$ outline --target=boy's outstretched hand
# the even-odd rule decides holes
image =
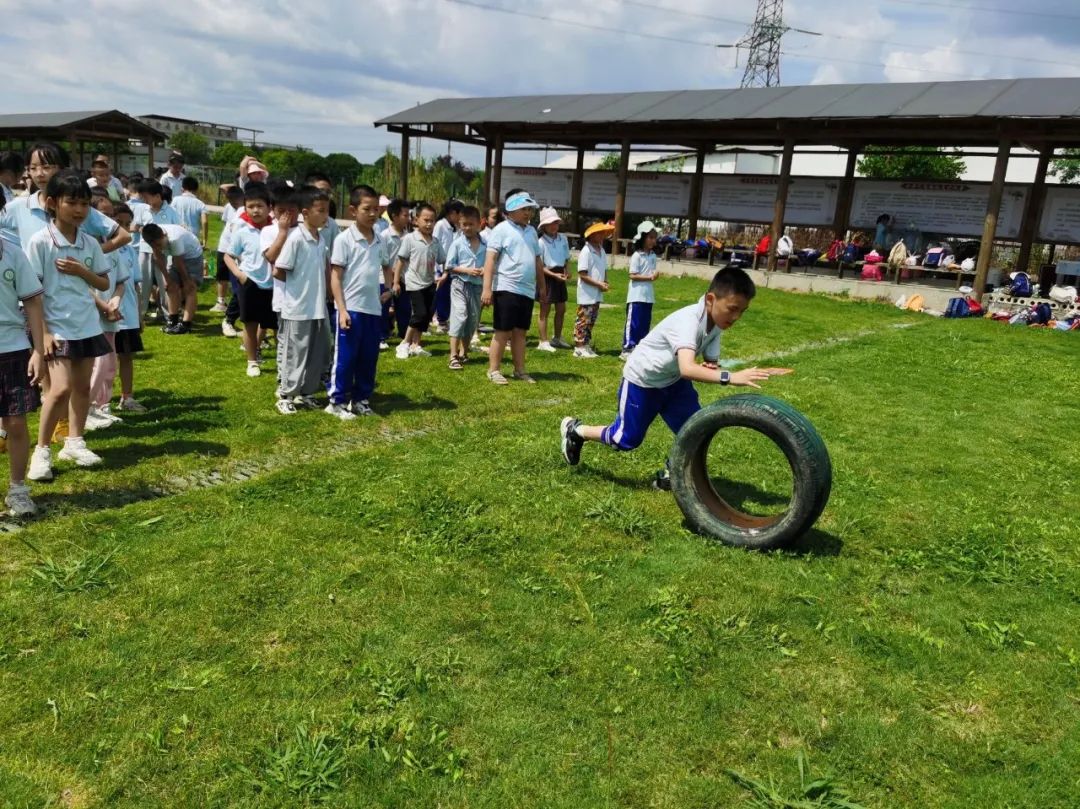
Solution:
[[[766,380],[773,376],[781,376],[793,373],[793,369],[785,368],[755,368],[745,369],[732,374],[730,380],[730,384],[736,386],[747,386],[760,389],[761,386],[758,383]]]

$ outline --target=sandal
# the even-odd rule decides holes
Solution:
[[[509,385],[508,381],[500,371],[496,370],[497,371],[489,371],[487,375],[489,380],[494,384],[499,385]]]
[[[459,358],[455,356],[450,359],[448,366],[450,370],[462,370],[463,366]]]
[[[524,382],[531,384],[535,384],[536,380],[527,373],[523,372],[514,372],[513,377],[516,380]]]

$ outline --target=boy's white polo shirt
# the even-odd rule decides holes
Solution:
[[[486,257],[487,246],[483,240],[478,238],[477,248],[473,249],[468,238],[463,234],[459,234],[451,246],[446,259],[446,268],[450,270],[459,267],[483,268]],[[453,277],[471,285],[482,286],[483,282],[482,276],[473,276],[456,274]]]
[[[27,337],[25,317],[19,307],[19,303],[37,296],[43,294],[43,287],[26,256],[18,246],[0,239],[0,315],[0,353],[20,351],[30,348],[30,343]]]
[[[678,361],[678,352],[686,347],[692,349],[707,362],[718,362],[722,330],[712,326],[705,308],[704,295],[697,303],[680,309],[666,317],[639,342],[624,366],[623,377],[633,384],[647,388],[661,388],[670,386],[681,378]]]
[[[330,265],[343,268],[341,283],[346,310],[371,315],[381,315],[380,286],[383,281],[383,269],[389,265],[387,246],[382,237],[375,233],[371,243],[364,237],[354,223],[337,237],[333,245]]]
[[[635,281],[635,276],[646,275],[651,276],[655,273],[657,256],[652,252],[645,253],[639,250],[632,254],[629,266],[629,277],[630,281],[627,296],[627,303],[655,303],[654,282]]]
[[[603,293],[600,289],[581,280],[580,273],[586,273],[589,278],[598,282],[604,282],[606,278],[607,260],[603,247],[597,249],[587,243],[580,252],[578,258],[578,264],[577,301],[579,305],[592,305],[601,303],[603,299]]]
[[[198,238],[183,225],[166,224],[160,226],[166,237],[167,244],[164,252],[166,256],[179,256],[186,262],[190,261],[199,263],[203,262],[203,250]]]
[[[186,176],[184,172],[175,177],[170,171],[166,171],[159,179],[159,183],[163,186],[170,188],[174,199],[180,196],[183,192],[182,183]]]
[[[258,287],[262,289],[271,289],[272,285],[271,269],[263,254],[263,249],[261,245],[260,230],[243,219],[239,219],[229,248],[226,252],[238,261],[241,272]]]
[[[493,285],[493,291],[502,292],[510,292],[531,298],[535,298],[536,286],[536,259],[541,254],[536,231],[531,225],[520,226],[509,220],[505,220],[493,229],[487,243],[487,251],[497,253],[496,272]]]
[[[322,229],[315,237],[306,226],[302,225],[292,229],[274,266],[286,273],[281,304],[281,316],[288,320],[324,320],[327,315],[326,299],[327,295],[326,272],[330,248]]]
[[[0,214],[0,233],[6,238],[25,249],[31,237],[38,232],[46,228],[50,221],[49,217],[37,193],[31,193],[26,196],[15,198]],[[120,226],[113,220],[91,206],[87,219],[80,225],[80,230],[88,234],[94,239],[109,239]]]
[[[403,279],[404,286],[407,291],[416,291],[435,284],[436,267],[445,264],[446,254],[441,242],[433,237],[428,242],[415,230],[402,238],[397,257],[407,263]]]
[[[91,296],[94,290],[80,277],[61,273],[56,266],[56,260],[63,258],[74,258],[98,275],[107,275],[110,269],[98,242],[80,229],[73,244],[69,242],[51,222],[47,227],[32,236],[26,250],[32,268],[43,280],[46,330],[63,340],[80,340],[100,335],[102,331],[98,313]]]
[[[154,212],[149,205],[144,203],[145,207],[134,213],[136,217],[135,223],[143,227],[152,223],[160,226],[169,225],[183,226],[181,220],[175,208],[164,201],[158,211]],[[144,240],[140,240],[139,248],[140,252],[148,254],[153,252],[151,248]]]
[[[285,282],[272,276],[274,264],[272,262],[271,267],[272,287],[273,291],[272,300],[272,311],[281,313],[285,291]],[[264,254],[272,246],[280,231],[279,227],[275,220],[260,231],[260,247]],[[295,230],[295,226],[290,230]]]

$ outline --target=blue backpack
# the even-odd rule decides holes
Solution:
[[[945,318],[967,318],[970,312],[968,303],[966,299],[962,297],[954,297],[949,300],[947,306],[945,313]]]
[[[1033,315],[1031,319],[1031,323],[1046,324],[1053,319],[1053,312],[1049,303],[1044,302],[1037,304],[1033,311]]]
[[[861,251],[859,245],[852,243],[846,246],[843,251],[840,259],[842,263],[853,264],[861,259]]]
[[[1028,273],[1020,272],[1015,276],[1009,289],[1010,294],[1015,297],[1030,297],[1032,294],[1032,285]]]

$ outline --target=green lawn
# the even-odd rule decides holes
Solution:
[[[20,533],[0,537],[0,806],[295,806],[318,802],[345,807],[713,807],[738,805],[753,795],[729,770],[762,784],[761,806],[839,806],[836,789],[864,807],[1062,807],[1080,804],[1080,591],[1076,487],[1080,458],[1072,447],[1080,343],[1075,335],[1011,328],[984,321],[939,321],[881,306],[764,290],[723,344],[726,359],[778,355],[798,372],[767,387],[809,415],[829,446],[835,471],[832,499],[815,531],[793,550],[760,555],[719,546],[685,531],[674,498],[648,486],[672,439],[659,421],[641,449],[623,456],[591,444],[574,471],[559,456],[557,427],[567,413],[601,424],[613,416],[622,317],[618,307],[600,312],[597,361],[530,353],[536,385],[490,386],[477,362],[460,374],[446,370],[446,338],[434,339],[432,359],[401,361],[382,355],[375,418],[344,425],[319,412],[282,417],[273,410],[274,374],[248,380],[240,350],[200,308],[199,335],[169,338],[150,327],[135,383],[150,412],[89,440],[107,463],[91,472],[68,469],[33,492],[49,513]],[[767,445],[740,435],[726,449],[723,472],[765,506],[784,488],[783,468]],[[662,279],[654,321],[701,295],[702,280]],[[810,780],[829,778],[819,804],[797,804],[800,759]],[[618,273],[609,301],[622,302],[626,275]],[[729,394],[702,386],[703,402]]]

